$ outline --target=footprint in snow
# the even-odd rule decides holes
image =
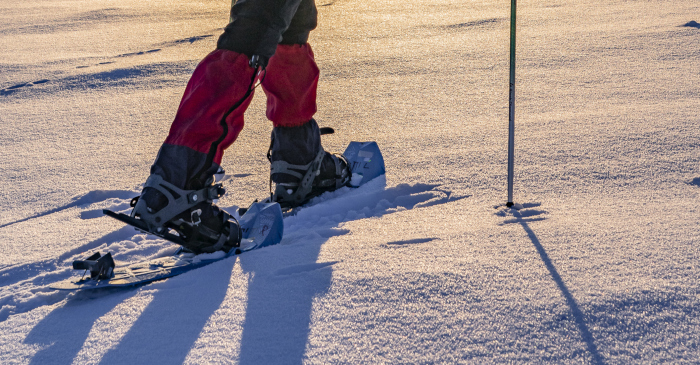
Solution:
[[[191,44],[201,40],[213,37],[210,33],[209,35],[203,35],[195,36],[177,40],[162,43],[158,46],[165,47],[170,47],[178,45],[187,43]],[[158,52],[162,50],[162,48],[156,48],[151,50],[125,53],[115,57],[127,57],[138,56]]]
[[[190,43],[190,44],[200,40],[202,40],[214,36],[212,35],[203,35],[199,36],[196,36],[179,40],[173,42],[177,44],[182,43]]]
[[[418,26],[421,28],[428,28],[451,31],[469,31],[477,28],[497,25],[502,22],[507,21],[507,18],[487,18],[467,22],[444,25],[440,25]]]
[[[111,64],[116,63],[113,61],[107,61],[103,62],[96,63],[95,66]],[[93,66],[91,65],[83,65],[79,66],[76,66],[77,69],[87,68]]]
[[[191,44],[197,41],[208,38],[214,35],[201,35],[173,41],[164,43],[163,42],[162,46],[173,46],[185,43],[189,43]],[[156,48],[150,50],[134,52],[127,53],[121,54],[115,57],[130,57],[143,55],[162,51],[162,48]],[[102,65],[114,63],[114,61],[109,61],[107,62],[101,62],[96,65]],[[91,67],[90,65],[82,65],[75,68],[84,68]]]
[[[332,261],[330,262],[316,263],[296,265],[289,266],[278,270],[274,272],[273,276],[287,276],[291,275],[302,274],[313,271],[326,268],[336,264],[340,261]]]
[[[386,248],[396,248],[405,247],[411,245],[420,244],[429,242],[439,239],[437,238],[434,237],[430,238],[421,238],[405,240],[396,241],[388,242],[384,244],[381,245],[381,247]]]
[[[50,81],[51,80],[45,79],[43,79],[38,81],[22,83],[11,86],[4,89],[0,90],[0,95],[7,95],[12,93],[22,88],[43,84]]]
[[[203,35],[195,36],[177,40],[161,43],[160,46],[165,47],[170,47],[188,43],[190,44],[215,36],[212,34],[206,34],[208,35]]]
[[[146,54],[153,53],[161,51],[161,50],[159,47],[158,49],[154,49],[145,51],[134,52],[122,54],[117,56],[118,57],[125,57],[142,55]]]

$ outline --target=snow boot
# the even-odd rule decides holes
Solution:
[[[273,128],[268,158],[271,163],[271,190],[272,200],[278,202],[283,209],[296,207],[306,203],[312,198],[328,191],[333,191],[348,184],[350,177],[347,159],[341,154],[334,154],[326,152],[322,147],[320,138],[322,134],[329,134],[334,132],[329,128],[320,129],[315,120],[311,120],[304,124],[296,127],[287,127],[279,126]],[[272,186],[274,182],[274,191]]]
[[[152,174],[146,181],[142,195],[132,202],[133,209],[130,216],[146,223],[149,231],[159,233],[169,230],[175,230],[184,242],[183,247],[195,253],[208,253],[222,250],[226,252],[241,245],[242,232],[238,221],[226,212],[215,205],[214,200],[219,198],[226,192],[220,184],[214,184],[214,177],[210,178],[202,189],[192,190],[183,190],[174,185],[167,182],[160,175]]]

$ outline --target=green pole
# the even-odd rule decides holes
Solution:
[[[511,207],[514,205],[513,200],[514,162],[514,141],[515,125],[514,121],[515,111],[515,76],[516,54],[516,0],[511,0],[510,40],[510,71],[509,94],[509,131],[508,154],[508,200],[506,206]]]

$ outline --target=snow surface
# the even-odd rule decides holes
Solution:
[[[283,243],[252,251],[161,282],[130,289],[69,293],[50,290],[47,285],[74,275],[69,264],[97,250],[112,253],[119,264],[171,254],[177,247],[101,216],[103,207],[127,211],[129,199],[136,195],[167,132],[187,80],[197,62],[211,51],[228,17],[229,1],[0,0],[0,187],[0,364],[243,363],[247,364],[328,363],[697,363],[700,359],[699,224],[700,170],[700,3],[695,0],[576,0],[519,2],[516,119],[516,201],[523,209],[505,209],[506,189],[509,1],[481,0],[465,2],[437,0],[319,1],[319,27],[310,37],[321,71],[318,120],[338,133],[323,138],[326,149],[342,151],[349,140],[377,141],[385,156],[387,176],[359,189],[328,194],[286,221]],[[259,91],[247,114],[247,127],[224,157],[229,192],[219,204],[232,211],[266,194],[269,169],[265,157],[271,125],[264,117],[264,95]]]

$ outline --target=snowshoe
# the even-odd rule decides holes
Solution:
[[[172,233],[167,228],[156,233],[148,232],[146,224],[142,219],[133,218],[128,215],[107,210],[102,211],[107,215],[144,231],[166,239],[183,246],[173,255],[155,258],[129,264],[122,267],[115,267],[115,263],[110,253],[102,255],[98,252],[83,260],[77,260],[73,262],[73,269],[80,270],[82,275],[66,279],[50,285],[51,289],[66,290],[90,290],[111,287],[126,287],[139,285],[176,276],[223,259],[251,250],[277,244],[282,240],[284,226],[282,213],[278,203],[254,203],[239,220],[242,234],[239,247],[227,251],[223,250],[203,255],[199,255],[186,248],[188,243],[180,236]]]

